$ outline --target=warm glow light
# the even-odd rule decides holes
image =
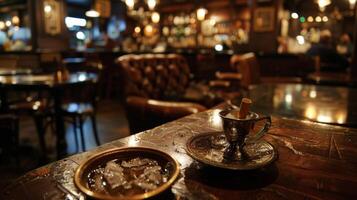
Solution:
[[[155,8],[156,4],[156,0],[147,0],[148,7],[151,11],[152,10]]]
[[[11,21],[7,20],[5,23],[6,26],[9,27],[12,25]]]
[[[52,11],[52,7],[49,5],[45,5],[44,8],[45,13],[50,13]]]
[[[85,40],[86,36],[85,36],[84,32],[80,31],[76,33],[76,38],[79,40]]]
[[[139,140],[135,137],[129,137],[127,143],[129,147],[133,146],[137,146],[140,140]]]
[[[151,18],[152,22],[154,23],[158,23],[160,20],[160,14],[157,12],[153,12]]]
[[[356,0],[349,0],[350,5],[350,9],[354,9],[355,8]]]
[[[125,3],[129,9],[133,9],[134,8],[134,4],[135,4],[134,0],[125,0]]]
[[[163,27],[162,31],[163,33],[163,35],[168,36],[170,33],[170,29],[167,27]]]
[[[296,39],[298,43],[298,44],[302,45],[305,44],[305,39],[302,35],[298,35],[296,38]]]
[[[93,10],[86,11],[85,14],[87,17],[96,18],[100,16],[100,13],[95,10],[91,9]]]
[[[342,119],[338,118],[340,119],[337,119],[337,121],[339,124],[343,124],[344,123],[344,119],[340,118]]]
[[[214,26],[216,24],[216,20],[213,18],[211,18],[209,22],[211,26]]]
[[[87,21],[85,19],[81,18],[69,17],[65,17],[65,23],[68,28],[73,28],[71,27],[78,26],[85,27],[87,23]]]
[[[210,125],[215,128],[220,129],[222,128],[222,120],[219,114],[219,112],[220,112],[222,111],[218,109],[214,109],[210,118],[209,119]]]
[[[296,12],[292,12],[294,13],[291,13],[291,17],[294,19],[298,19],[299,17],[299,16]]]
[[[331,117],[327,115],[319,114],[317,117],[317,121],[322,122],[328,123],[332,122],[332,121]]]
[[[316,22],[321,22],[322,20],[323,19],[319,16],[318,15],[315,19]]]
[[[311,16],[310,15],[307,19],[308,22],[313,22],[314,20],[315,19]]]
[[[323,16],[322,19],[323,22],[328,22],[328,20],[329,20],[327,16]]]
[[[286,94],[285,97],[285,101],[287,104],[291,104],[293,100],[293,98],[291,94]]]
[[[36,101],[33,105],[32,109],[33,107],[33,110],[38,110],[41,105],[41,102],[40,101]]]
[[[147,25],[145,28],[145,31],[150,33],[153,32],[153,27],[151,25]]]
[[[151,36],[153,32],[153,26],[151,25],[146,25],[144,29],[144,34],[147,36]]]
[[[311,90],[309,94],[310,98],[316,98],[317,94],[315,90],[312,90],[312,92]]]
[[[13,16],[12,19],[12,23],[17,25],[18,23],[19,25],[20,20],[18,16]]]
[[[207,9],[203,8],[199,8],[199,10],[198,8],[196,12],[197,18],[197,19],[201,21],[204,20],[207,13]]]
[[[317,3],[321,11],[324,11],[326,7],[327,6],[331,4],[331,0],[317,0]]]
[[[340,113],[337,118],[337,122],[340,124],[343,124],[346,120],[346,115],[344,113]]]
[[[5,27],[5,22],[1,21],[0,22],[0,29],[4,29]]]
[[[218,45],[214,45],[216,46],[214,47],[216,51],[222,51],[223,50],[223,46],[220,44],[216,44]]]
[[[315,106],[311,105],[307,105],[307,109],[305,111],[305,117],[309,118],[310,119],[315,119],[316,117],[316,110]]]
[[[141,32],[141,28],[138,26],[134,28],[134,32],[136,33],[140,33]]]

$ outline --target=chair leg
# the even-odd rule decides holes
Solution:
[[[78,118],[74,117],[72,118],[73,122],[72,125],[73,123],[73,133],[75,141],[76,147],[76,152],[80,151],[79,150],[79,144],[77,136],[77,119]]]
[[[37,131],[37,132],[39,139],[40,147],[44,157],[48,154],[46,154],[46,150],[45,137],[44,139],[45,134],[45,130],[43,122],[43,117],[39,116],[35,116],[34,119]]]
[[[50,127],[52,134],[55,134],[56,132],[54,120],[51,116],[50,123]]]
[[[16,166],[18,166],[19,168],[20,164],[19,149],[19,121],[17,118],[14,125],[14,147],[16,159]]]
[[[100,144],[100,142],[98,134],[96,119],[96,117],[94,114],[90,116],[92,123],[93,131],[95,139],[97,146],[101,145]]]
[[[83,125],[83,120],[82,116],[79,116],[79,124],[81,139],[82,145],[82,149],[84,152],[86,148],[85,147],[84,134],[83,127],[84,123]]]

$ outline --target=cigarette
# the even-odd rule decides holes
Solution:
[[[252,103],[252,100],[248,98],[243,98],[240,105],[240,109],[238,118],[241,119],[247,118],[245,117],[247,116],[249,112],[249,108]]]

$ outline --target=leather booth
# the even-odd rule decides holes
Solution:
[[[130,54],[119,57],[117,61],[121,68],[124,79],[124,94],[125,98],[127,115],[131,133],[134,133],[148,129],[184,116],[202,111],[206,109],[205,103],[208,105],[213,104],[210,100],[208,93],[201,91],[193,84],[191,84],[191,78],[190,69],[184,57],[176,54],[144,54],[136,55]],[[202,101],[204,104],[197,103]]]
[[[216,76],[218,80],[222,82],[221,85],[225,84],[229,87],[235,86],[236,90],[237,89],[249,90],[248,89],[250,85],[258,84],[277,83],[302,83],[302,78],[298,76],[284,76],[278,73],[274,76],[263,76],[261,73],[262,68],[256,57],[254,53],[248,53],[244,54],[236,54],[232,56],[230,60],[230,64],[233,72],[216,72]]]

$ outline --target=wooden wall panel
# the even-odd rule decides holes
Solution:
[[[38,37],[34,40],[36,44],[37,50],[45,50],[58,51],[67,50],[69,47],[69,42],[68,31],[64,22],[64,18],[67,16],[66,5],[64,0],[54,0],[60,3],[60,7],[59,14],[61,30],[59,34],[53,35],[46,33],[44,28],[45,24],[44,15],[44,0],[32,0],[33,8],[32,12],[34,15],[35,22],[34,23],[35,32],[34,36]]]
[[[277,0],[262,4],[257,3],[257,0],[254,0],[253,4],[251,6],[251,25],[252,23],[250,34],[250,43],[249,45],[251,50],[253,50],[256,52],[272,52],[272,53],[276,52],[278,45],[277,38],[279,34],[279,23],[280,21],[278,13],[280,9],[282,9],[283,4],[283,0]],[[254,22],[254,14],[255,9],[263,7],[270,7],[274,8],[275,16],[274,22],[273,23],[274,25],[272,31],[258,32],[254,31],[253,24],[257,22]]]

